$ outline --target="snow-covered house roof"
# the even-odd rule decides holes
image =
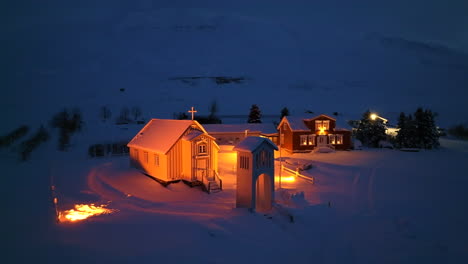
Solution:
[[[259,137],[255,137],[249,136],[239,143],[232,149],[236,151],[238,151],[236,150],[254,152],[258,147],[264,143],[270,144],[273,149],[278,150],[278,148],[272,141],[267,138]]]
[[[184,135],[186,131],[194,126],[199,130],[199,134],[193,131],[186,135],[186,140],[192,139],[202,134],[206,134],[206,132],[202,126],[196,121],[188,120],[153,119],[151,119],[126,146],[131,147],[135,147],[166,154],[179,139]]]
[[[320,114],[320,115],[312,117],[313,118],[308,118],[308,120],[312,120],[317,119],[323,117],[336,121],[337,120],[329,115],[324,114]]]
[[[287,122],[291,129],[291,130],[296,131],[310,131],[310,129],[305,125],[304,120],[313,118],[316,116],[308,115],[300,115],[302,116],[296,115],[298,116],[286,116],[283,118],[278,126],[278,130],[284,122]]]
[[[284,122],[287,122],[292,130],[295,131],[310,131],[310,128],[303,122],[306,120],[313,120],[321,117],[325,117],[329,119],[334,120],[336,125],[335,130],[350,130],[350,126],[345,118],[340,118],[340,116],[337,117],[339,118],[335,118],[330,115],[323,114],[317,115],[307,114],[303,114],[305,115],[286,116],[283,118],[278,126],[278,130]]]
[[[256,132],[262,134],[276,134],[277,132],[276,127],[271,123],[247,123],[243,124],[208,124],[204,125],[204,127],[208,133],[242,133],[247,130],[250,132]]]

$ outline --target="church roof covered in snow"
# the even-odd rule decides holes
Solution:
[[[172,147],[184,134],[192,125],[196,125],[198,129],[204,130],[197,121],[187,120],[151,119],[126,146],[131,147],[135,147],[166,154]],[[206,132],[204,131],[200,133]]]
[[[203,131],[197,130],[193,129],[195,130],[193,130],[184,136],[183,139],[189,141],[205,133],[201,132]]]
[[[258,147],[264,143],[271,145],[273,149],[278,150],[278,147],[270,140],[268,138],[258,137],[248,136],[250,137],[247,137],[235,146],[233,149],[234,150],[249,151],[254,152]]]
[[[257,132],[263,134],[273,134],[277,133],[276,127],[271,123],[246,123],[242,124],[208,124],[204,125],[204,127],[208,133],[244,133],[246,129],[250,132]]]

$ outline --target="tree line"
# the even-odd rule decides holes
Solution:
[[[397,148],[413,148],[432,149],[440,146],[439,140],[440,134],[435,122],[436,114],[430,110],[419,107],[413,114],[406,114],[403,112],[400,113],[397,126],[398,131],[396,136],[394,139],[386,134],[387,127],[383,120],[379,119],[371,119],[371,111],[366,111],[358,122],[356,131],[355,132],[355,137],[363,143],[363,145],[370,147],[378,147],[381,140],[386,140],[394,143]]]

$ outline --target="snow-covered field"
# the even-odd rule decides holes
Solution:
[[[304,192],[305,201],[296,198],[288,209],[294,216],[294,224],[281,214],[262,215],[234,208],[234,154],[225,149],[220,155],[220,169],[225,191],[210,195],[178,183],[165,188],[128,167],[126,157],[89,159],[86,154],[90,144],[128,139],[138,131],[138,127],[117,131],[112,123],[100,124],[99,108],[109,106],[114,121],[123,107],[141,107],[144,118],[172,118],[173,113],[184,112],[194,105],[201,114],[207,114],[209,103],[217,99],[220,115],[247,115],[250,104],[258,104],[264,113],[273,115],[286,105],[294,115],[309,110],[317,114],[338,111],[342,120],[355,119],[368,108],[392,120],[401,111],[412,112],[419,106],[438,112],[437,124],[444,127],[468,121],[466,103],[468,78],[467,21],[465,1],[392,1],[384,4],[377,1],[304,1],[286,6],[277,1],[206,5],[202,8],[192,8],[193,1],[139,1],[38,1],[27,0],[6,2],[1,9],[2,66],[0,117],[0,136],[26,123],[33,131],[63,108],[80,107],[85,121],[83,132],[72,137],[73,145],[69,152],[57,152],[57,131],[52,131],[52,139],[33,152],[30,161],[21,163],[14,149],[0,149],[3,206],[1,260],[6,263],[235,263],[246,262],[297,263],[468,263],[467,143],[443,139],[441,149],[414,153],[385,150],[368,150],[319,154],[299,154],[288,157],[288,162],[309,161],[315,166],[305,173],[316,179],[316,184],[283,173],[282,187],[292,193]],[[52,182],[56,187],[59,210],[69,210],[76,204],[105,204],[117,212],[74,223],[56,223],[50,188]],[[216,83],[210,77],[244,78],[241,83]]]
[[[224,146],[220,154],[220,174],[223,179],[224,191],[209,195],[196,188],[190,188],[182,183],[173,184],[166,188],[129,167],[127,157],[119,157],[88,159],[84,147],[77,147],[65,153],[55,151],[55,142],[49,142],[34,153],[30,162],[20,163],[8,151],[2,151],[4,198],[6,202],[2,223],[6,235],[3,255],[12,263],[39,262],[66,263],[177,263],[191,261],[197,263],[236,263],[250,261],[278,263],[293,262],[344,263],[462,263],[468,261],[468,212],[466,208],[468,179],[466,179],[468,143],[442,139],[442,149],[414,153],[383,149],[372,149],[331,153],[283,155],[289,163],[311,162],[314,166],[303,174],[315,178],[316,183],[293,177],[283,171],[282,187],[291,193],[304,192],[305,200],[292,202],[286,207],[294,217],[294,222],[275,211],[268,215],[259,214],[235,208],[235,154]],[[67,210],[80,203],[108,204],[108,208],[118,210],[111,214],[92,217],[84,221],[56,223],[49,187],[52,180],[56,186],[60,210]],[[277,199],[283,203],[282,196],[277,194]],[[278,187],[278,169],[275,186]]]

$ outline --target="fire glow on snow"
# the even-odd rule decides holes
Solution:
[[[295,182],[296,178],[293,176],[282,176],[280,181],[280,177],[278,176],[276,176],[275,179],[276,182],[282,181],[283,182]]]
[[[84,220],[90,217],[105,214],[110,214],[117,211],[118,210],[104,208],[108,206],[106,205],[102,205],[98,206],[93,204],[77,204],[74,209],[72,209],[61,212],[59,218],[61,222],[65,222],[67,221],[74,222]]]

